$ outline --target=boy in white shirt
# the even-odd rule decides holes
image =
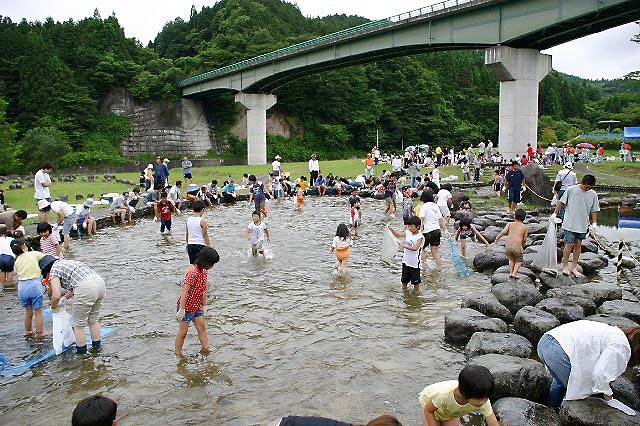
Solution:
[[[404,238],[404,241],[399,242],[399,246],[404,249],[402,263],[402,272],[401,281],[403,290],[407,290],[409,281],[413,284],[415,293],[419,292],[421,280],[420,275],[420,270],[421,254],[424,238],[420,231],[421,225],[420,217],[412,216],[407,219],[406,230],[402,232],[395,230],[388,224],[388,228],[396,238]]]

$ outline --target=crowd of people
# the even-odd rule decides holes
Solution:
[[[599,209],[594,176],[586,174],[578,184],[570,152],[550,151],[544,154],[530,146],[527,152],[507,165],[491,143],[482,143],[457,153],[437,148],[432,152],[405,151],[402,156],[381,154],[375,147],[364,161],[364,172],[353,180],[331,174],[323,175],[316,154],[309,159],[309,179],[304,175],[294,180],[283,171],[281,157],[275,156],[267,182],[262,182],[254,175],[245,174],[240,185],[248,188],[253,211],[246,233],[253,256],[265,255],[264,243],[270,240],[266,203],[267,197],[279,203],[286,197],[294,197],[297,207],[303,207],[306,190],[313,186],[319,196],[350,194],[347,203],[349,223],[340,223],[330,245],[339,273],[346,273],[348,260],[363,219],[359,190],[368,189],[384,199],[384,215],[394,218],[400,205],[404,228],[387,227],[403,251],[401,281],[404,290],[410,283],[417,294],[421,284],[421,269],[429,252],[438,268],[443,267],[439,247],[443,235],[461,243],[462,255],[466,256],[468,241],[478,241],[491,246],[470,218],[462,217],[455,228],[451,228],[451,210],[472,211],[468,195],[453,205],[452,185],[441,181],[438,166],[459,163],[466,178],[470,180],[472,164],[476,181],[487,163],[495,167],[494,191],[506,190],[514,218],[495,239],[494,246],[505,236],[511,278],[517,279],[527,234],[526,212],[518,207],[521,187],[526,184],[520,166],[532,161],[557,162],[564,166],[555,179],[554,192],[557,206],[549,221],[561,223],[561,237],[565,243],[562,274],[583,277],[577,266],[582,242],[591,228],[597,225]],[[38,338],[44,335],[42,315],[45,289],[49,289],[53,312],[71,300],[77,353],[100,352],[102,348],[99,318],[106,293],[105,281],[85,263],[65,259],[57,235],[62,230],[64,248],[68,249],[70,228],[77,226],[89,233],[96,232],[95,219],[90,216],[93,200],[88,198],[78,210],[63,201],[53,201],[50,194],[52,163],[47,163],[36,173],[35,196],[40,222],[37,227],[41,251],[32,251],[25,237],[22,222],[28,215],[23,211],[1,213],[0,221],[7,226],[0,228],[0,269],[3,282],[13,281],[12,272],[18,275],[18,297],[25,310],[25,334]],[[190,200],[193,212],[186,222],[188,266],[176,305],[175,317],[179,324],[175,341],[175,354],[181,358],[186,335],[193,321],[204,354],[210,351],[205,319],[208,272],[220,259],[218,252],[212,248],[203,214],[206,207],[235,201],[237,184],[230,177],[219,187],[217,181],[193,189],[193,164],[185,156],[182,163],[182,179],[190,184],[183,195],[181,179],[169,184],[169,160],[159,157],[141,175],[141,186],[114,197],[111,207],[113,220],[131,221],[132,215],[141,204],[154,206],[154,218],[160,221],[160,233],[171,232],[171,215],[182,214]],[[550,404],[600,393],[614,407],[624,411],[627,407],[612,398],[609,382],[619,376],[640,352],[640,335],[637,329],[620,334],[615,327],[584,325],[579,322],[562,326],[545,334],[538,347],[538,353],[553,375]],[[425,426],[459,424],[458,418],[470,412],[480,412],[490,426],[499,424],[488,400],[494,389],[493,375],[484,367],[469,365],[461,371],[457,380],[436,383],[425,388],[418,397]],[[99,424],[97,418],[116,424],[116,403],[103,396],[93,396],[79,403],[73,415],[73,425]],[[278,426],[323,426],[348,424],[325,418],[289,416],[275,421]],[[585,350],[578,342],[590,333],[603,341],[588,363],[576,357]],[[384,415],[371,420],[367,425],[389,426],[402,424],[394,416]],[[86,344],[85,326],[89,326],[91,347]],[[378,175],[375,168],[389,166]],[[429,173],[422,173],[422,167],[430,167]],[[48,222],[55,212],[53,226]]]

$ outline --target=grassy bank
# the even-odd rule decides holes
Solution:
[[[54,199],[67,194],[70,203],[75,203],[75,194],[81,194],[86,198],[88,194],[94,194],[94,199],[99,199],[101,193],[121,192],[131,187],[114,182],[83,182],[79,179],[75,182],[60,182],[54,172],[53,176],[56,181],[51,187],[51,194]],[[640,162],[632,163],[624,163],[617,160],[600,164],[589,164],[587,170],[596,174],[600,183],[624,184],[635,186],[640,186]],[[249,166],[245,165],[195,168],[193,172],[195,184],[206,184],[215,178],[220,183],[230,176],[237,182],[241,181],[244,173],[265,177],[271,170],[270,165]],[[364,164],[361,159],[320,161],[321,171],[326,174],[330,172],[337,176],[344,176],[351,178],[364,172]],[[23,209],[32,214],[37,213],[35,204],[33,188],[10,190],[4,184],[6,203],[15,209]],[[303,162],[283,163],[283,170],[289,173],[293,181],[301,175],[308,176],[308,162]],[[458,176],[458,181],[462,181],[461,169],[457,166],[440,167],[441,177],[452,175]],[[137,182],[140,176],[135,173],[123,173],[117,175],[118,178]],[[179,169],[172,169],[170,178],[172,182],[183,176]],[[375,172],[378,176],[384,169],[390,169],[390,164],[382,164],[375,167]],[[491,176],[491,170],[486,170],[482,180],[488,180]],[[582,167],[578,165],[577,171],[580,178],[584,173]],[[554,166],[553,171],[559,170],[561,166]]]

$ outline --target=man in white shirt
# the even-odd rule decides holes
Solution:
[[[311,158],[309,161],[308,165],[310,174],[310,179],[309,183],[314,184],[317,178],[320,171],[319,162],[315,154],[312,154]]]
[[[35,174],[34,183],[35,194],[34,196],[37,204],[41,200],[46,200],[49,204],[52,201],[49,188],[52,183],[49,175],[53,170],[53,166],[50,162],[46,162],[40,170]],[[40,222],[49,222],[49,210],[43,211],[39,210],[38,214]]]
[[[276,155],[273,162],[272,163],[272,175],[277,177],[279,178],[281,174],[281,161],[280,163],[281,157],[278,155]]]
[[[178,214],[180,215],[182,214],[181,210],[183,205],[183,200],[181,192],[182,181],[178,180],[169,190],[167,198],[170,203],[174,205]]]

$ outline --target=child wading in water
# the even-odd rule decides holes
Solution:
[[[484,236],[477,230],[475,226],[471,224],[471,219],[467,217],[464,217],[460,219],[459,227],[456,233],[455,238],[456,243],[460,238],[461,244],[461,252],[463,257],[466,257],[466,253],[467,239],[470,239],[475,242],[480,238],[488,248],[490,245]]]
[[[175,207],[172,203],[168,201],[166,192],[162,192],[161,196],[161,200],[157,203],[157,211],[161,221],[160,231],[161,235],[165,233],[165,228],[167,233],[171,233],[172,219],[172,212],[176,211]]]
[[[487,368],[479,365],[467,365],[460,372],[457,380],[439,382],[426,387],[419,395],[419,399],[422,409],[423,426],[449,426],[460,425],[460,417],[473,412],[479,412],[484,416],[487,426],[498,426],[499,424],[489,401],[489,396],[493,393],[495,385],[493,376]]]
[[[331,253],[335,253],[338,261],[337,270],[342,273],[346,273],[347,261],[350,256],[350,248],[353,243],[349,230],[346,224],[342,223],[338,225],[336,233],[331,245]]]
[[[35,338],[42,338],[44,334],[43,329],[43,321],[42,310],[44,301],[41,271],[39,265],[39,261],[46,255],[40,252],[29,250],[24,239],[14,239],[11,243],[11,249],[16,257],[14,269],[19,278],[18,289],[18,297],[22,305],[25,309],[25,336],[29,337],[33,336],[32,322],[35,316],[36,331]]]
[[[39,222],[36,229],[38,234],[40,235],[40,248],[43,253],[47,255],[52,255],[59,259],[63,258],[62,250],[60,244],[59,240],[56,235],[53,231],[52,226],[47,222]]]
[[[203,247],[199,252],[196,258],[195,264],[186,273],[180,296],[177,302],[177,311],[175,316],[179,323],[179,327],[175,342],[175,353],[178,357],[182,357],[182,349],[191,321],[193,321],[197,331],[200,342],[202,346],[201,353],[208,353],[211,351],[206,330],[206,323],[204,317],[206,309],[206,293],[208,286],[208,270],[212,268],[219,260],[219,255],[216,250],[210,247]]]
[[[402,263],[402,272],[401,281],[403,290],[406,290],[410,281],[413,284],[415,293],[419,291],[421,281],[420,274],[420,268],[421,254],[424,238],[420,231],[421,223],[421,219],[416,216],[412,216],[407,219],[405,232],[399,232],[388,225],[388,229],[398,238],[404,237],[406,241],[399,242],[399,246],[404,249]]]
[[[515,221],[507,224],[505,228],[499,233],[495,240],[494,244],[498,243],[499,239],[506,235],[507,237],[505,244],[506,252],[509,258],[510,278],[519,278],[518,271],[522,265],[523,257],[523,245],[525,244],[528,234],[528,228],[523,222],[526,216],[526,212],[522,209],[517,209],[514,215]]]
[[[247,239],[251,242],[252,256],[262,255],[265,256],[263,245],[266,235],[266,241],[270,243],[270,236],[267,224],[262,221],[261,213],[255,210],[252,214],[252,222],[247,227]]]

